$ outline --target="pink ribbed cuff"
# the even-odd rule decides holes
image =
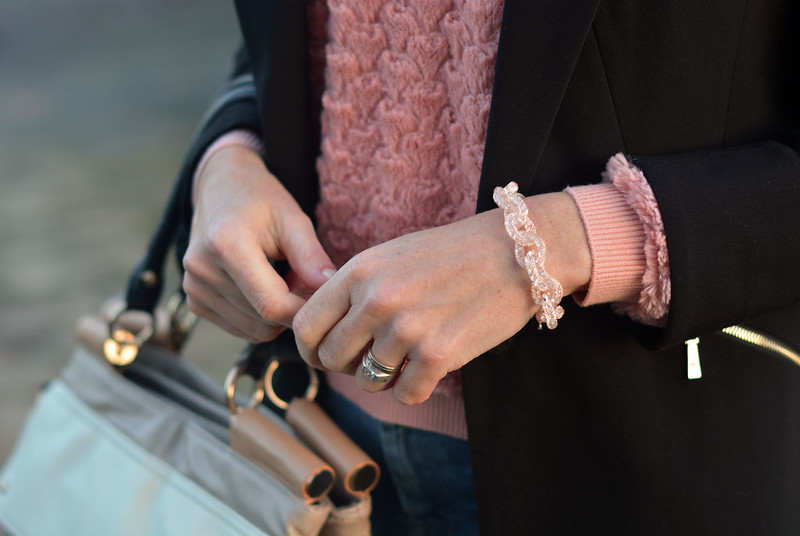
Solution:
[[[197,166],[193,177],[192,194],[192,205],[196,199],[196,189],[197,179],[206,165],[211,156],[220,149],[234,145],[245,146],[255,151],[261,155],[264,153],[263,145],[258,137],[250,131],[241,129],[229,132],[221,136],[206,149]]]
[[[438,387],[426,402],[412,406],[402,405],[394,399],[391,390],[374,393],[368,393],[359,387],[352,376],[330,372],[326,375],[329,386],[362,409],[371,416],[381,421],[425,430],[443,434],[460,439],[467,440],[467,430],[463,396],[450,393],[440,393]]]
[[[613,302],[616,310],[646,324],[661,325],[665,321],[669,306],[670,294],[669,264],[663,225],[654,195],[642,172],[628,162],[623,155],[619,154],[611,158],[603,175],[604,184],[567,188],[577,205],[585,227],[592,255],[592,274],[588,291],[572,295],[579,304],[585,306],[600,303]]]
[[[586,292],[572,294],[579,304],[585,306],[601,303],[637,300],[642,287],[642,279],[646,266],[646,259],[644,253],[644,229],[633,208],[626,202],[623,194],[611,184],[597,184],[567,189],[577,204],[585,227],[592,257],[592,269],[590,285]]]

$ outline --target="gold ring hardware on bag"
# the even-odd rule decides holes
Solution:
[[[167,301],[165,305],[165,309],[169,318],[169,334],[170,342],[175,349],[180,349],[187,339],[199,319],[195,314],[190,311],[186,302],[186,295],[179,291],[173,294]]]
[[[230,436],[231,445],[235,450],[274,475],[291,489],[307,504],[315,503],[328,495],[335,483],[335,471],[330,465],[297,439],[259,411],[259,406],[264,396],[264,375],[258,376],[253,394],[247,407],[238,407],[235,400],[235,392],[238,381],[245,372],[244,365],[236,365],[228,374],[225,381],[225,388],[229,407],[231,411]]]
[[[342,493],[356,499],[364,499],[377,484],[380,476],[380,470],[377,464],[344,433],[314,400],[319,392],[320,382],[317,370],[306,366],[309,382],[304,394],[293,398],[288,402],[280,397],[275,390],[275,375],[282,362],[277,358],[270,362],[264,375],[264,380],[267,396],[272,404],[285,411],[285,419],[299,438],[324,460],[331,464],[337,476],[336,488]]]
[[[244,373],[244,368],[240,365],[235,365],[228,373],[224,383],[224,387],[226,394],[229,408],[232,414],[237,413],[237,406],[235,400],[235,392],[238,381]],[[264,377],[256,379],[256,385],[249,402],[248,407],[255,408],[263,401],[265,391],[264,386]]]
[[[147,313],[128,310],[123,303],[120,311],[114,314],[108,325],[108,337],[103,345],[103,353],[108,362],[117,367],[125,367],[131,364],[136,358],[141,347],[154,334],[154,320],[152,315],[147,315],[148,319],[135,334],[130,330],[120,325],[123,315],[127,312],[145,314]]]
[[[274,388],[274,380],[275,374],[280,365],[279,360],[273,360],[269,365],[265,373],[263,382],[265,386],[266,392],[270,402],[280,409],[286,410],[289,406],[289,402],[280,398]],[[309,377],[309,384],[302,398],[313,401],[319,392],[320,382],[318,374],[316,370],[310,367],[306,367]]]

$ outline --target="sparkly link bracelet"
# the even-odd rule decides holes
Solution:
[[[531,280],[531,294],[535,303],[542,308],[535,314],[540,330],[543,322],[551,330],[557,327],[558,321],[564,314],[564,309],[559,305],[563,295],[562,285],[556,279],[546,272],[545,263],[546,247],[541,237],[537,235],[535,226],[528,216],[528,209],[522,195],[518,193],[518,185],[512,181],[504,188],[496,187],[493,194],[494,202],[504,210],[506,231],[515,243],[515,256],[519,265],[526,270]]]

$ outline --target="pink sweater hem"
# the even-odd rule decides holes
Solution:
[[[393,397],[392,391],[384,391],[376,393],[369,393],[359,388],[351,375],[328,372],[326,377],[331,388],[344,396],[372,417],[382,421],[438,433],[465,440],[468,438],[463,396],[440,393],[436,390],[427,401],[419,405],[407,406],[398,403]]]

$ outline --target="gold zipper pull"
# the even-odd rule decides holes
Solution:
[[[695,338],[690,340],[685,341],[687,348],[687,376],[689,380],[700,379],[702,376],[702,372],[700,363],[699,348],[700,338]]]

